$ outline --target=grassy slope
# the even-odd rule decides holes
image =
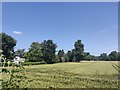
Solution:
[[[112,66],[112,63],[103,61],[98,62],[92,61],[91,62],[83,61],[84,62],[76,63],[62,63],[47,65],[49,64],[43,65],[37,65],[29,66],[25,66],[25,72],[22,71],[22,74],[21,72],[17,72],[16,75],[21,74],[21,75],[25,73],[25,77],[20,80],[16,77],[15,79],[17,84],[22,88],[22,87],[37,88],[48,88],[52,87],[57,88],[92,88],[108,88],[113,87],[111,88],[116,88],[118,83],[117,82],[117,73],[118,73],[116,69]],[[112,62],[115,63],[117,65],[118,62]],[[3,75],[3,77],[6,77],[6,75]]]

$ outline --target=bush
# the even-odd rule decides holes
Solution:
[[[45,64],[45,62],[43,61],[39,62],[24,62],[23,66],[24,65],[36,65]]]
[[[27,62],[23,62],[22,65],[35,65],[46,64],[46,62],[45,61],[37,62],[31,62],[25,61]],[[6,62],[4,63],[3,61],[1,66],[3,66],[4,64],[5,67],[8,66],[8,62]],[[9,66],[12,66],[12,62],[10,62]]]

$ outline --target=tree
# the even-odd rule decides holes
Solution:
[[[64,55],[65,61],[65,62],[69,62],[69,59],[67,54]]]
[[[93,55],[89,55],[90,60],[96,60],[97,58],[97,57]]]
[[[41,57],[42,58],[41,44],[37,42],[33,42],[30,46],[29,51],[25,54],[25,58],[29,60],[28,61],[34,62],[38,61],[42,61]]]
[[[83,54],[84,50],[84,46],[81,41],[82,40],[77,40],[74,45],[75,49],[75,57],[77,62],[81,61],[83,59],[84,53]]]
[[[63,49],[61,50],[59,50],[58,53],[58,57],[60,61],[60,62],[64,62],[65,60],[65,54]]]
[[[84,52],[84,54],[83,59],[86,60],[90,60],[90,53],[88,52]]]
[[[60,61],[60,60],[57,54],[56,53],[55,58],[53,61],[55,63],[59,63]]]
[[[107,53],[104,53],[100,54],[100,60],[106,60],[104,61],[108,60],[108,58]]]
[[[72,49],[72,54],[71,59],[72,57],[72,62],[76,62],[76,60],[75,53],[76,55],[75,49]]]
[[[113,51],[109,54],[110,60],[117,61],[118,59],[118,53],[115,51]]]
[[[10,36],[5,33],[0,33],[0,38],[1,36],[2,40],[0,40],[0,46],[2,46],[2,48],[0,48],[2,51],[3,56],[4,55],[6,59],[13,59],[14,57],[14,46],[16,46],[17,41],[11,36]]]
[[[25,49],[17,49],[19,50],[15,51],[15,55],[21,57],[21,58],[24,57],[25,51],[24,53]]]
[[[72,62],[73,61],[73,57],[75,56],[73,56],[71,51],[69,51],[67,52],[68,62]]]
[[[55,55],[56,50],[57,46],[55,43],[54,44],[52,40],[44,40],[41,44],[42,46],[42,50],[41,48],[43,56],[42,57],[45,62],[49,64],[54,63]]]

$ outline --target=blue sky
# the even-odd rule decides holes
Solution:
[[[36,41],[38,42],[42,42],[43,40],[52,39],[58,46],[57,50],[62,49],[66,51],[70,50],[74,48],[74,42],[79,39],[81,39],[85,47],[85,51],[95,55],[98,55],[104,52],[105,53],[109,53],[114,50],[117,50],[118,44],[118,10],[117,2],[99,3],[95,2],[85,3],[82,2],[78,3],[70,3],[66,2],[62,3],[44,3],[40,2],[32,3],[22,3],[18,2],[20,3],[3,3],[2,6],[2,10],[3,19],[2,23],[3,27],[2,26],[3,32],[4,32],[14,37],[17,41],[17,45],[15,49],[24,48],[27,50],[32,42]]]

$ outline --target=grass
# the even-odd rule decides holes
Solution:
[[[18,87],[23,88],[117,88],[118,86],[118,70],[120,68],[116,66],[118,66],[118,62],[100,61],[83,61],[79,63],[74,62],[68,63],[47,64],[41,65],[37,65],[25,66],[25,71],[19,71],[19,70],[14,74],[15,78],[14,79],[14,83],[17,84]],[[7,74],[3,74],[2,78],[7,79]],[[13,87],[11,86],[5,86],[8,87]],[[117,69],[115,69],[116,67]]]

